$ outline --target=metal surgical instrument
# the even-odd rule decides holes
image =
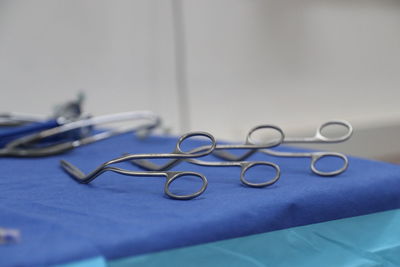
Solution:
[[[46,119],[44,116],[27,114],[21,113],[9,112],[7,113],[1,113],[0,116],[0,126],[12,127],[13,126],[18,126],[30,123],[45,121]]]
[[[280,176],[280,170],[279,166],[273,163],[264,161],[256,161],[252,162],[248,161],[242,161],[220,162],[213,162],[195,159],[179,159],[179,162],[184,161],[193,164],[201,166],[218,167],[241,167],[240,180],[244,185],[251,187],[255,187],[259,188],[268,186],[273,184],[279,180]],[[246,174],[250,169],[256,166],[260,166],[261,165],[272,167],[275,171],[275,176],[267,181],[261,182],[252,182],[247,179]],[[166,166],[165,168],[161,168],[161,167],[149,161],[149,162],[145,163],[145,167],[139,163],[137,163],[137,160],[132,160],[131,162],[139,167],[154,171],[156,170],[161,171],[169,170],[173,165]]]
[[[44,130],[49,129],[60,126],[61,124],[55,119],[49,119],[51,120],[40,122],[36,122],[24,125],[22,125],[18,127],[13,127],[6,129],[2,129],[0,132],[0,147],[2,147],[6,145],[6,144],[24,136],[36,133]]]
[[[329,152],[284,152],[267,149],[258,150],[265,154],[278,157],[306,157],[311,158],[311,162],[310,166],[313,173],[322,176],[334,176],[343,173],[348,167],[348,159],[343,153]],[[310,137],[285,137],[282,143],[286,144],[303,143],[337,143],[346,141],[352,136],[353,128],[349,122],[341,120],[333,120],[324,123],[318,127],[314,136]],[[332,171],[322,171],[317,168],[317,162],[325,157],[335,157],[340,159],[343,161],[343,165],[339,169]],[[249,151],[241,156],[237,156],[225,151],[214,151],[214,155],[226,160],[235,161],[243,160],[249,157],[255,151]],[[322,133],[323,129],[331,125],[342,126],[347,129],[344,134],[338,137],[328,137]]]
[[[132,171],[110,166],[110,165],[122,162],[138,159],[160,159],[167,158],[184,159],[201,157],[210,154],[214,149],[216,145],[216,142],[214,138],[211,134],[204,132],[192,132],[181,136],[178,141],[173,152],[164,154],[132,154],[123,156],[106,162],[102,164],[93,171],[86,175],[83,173],[76,167],[70,163],[64,160],[61,161],[61,167],[75,180],[80,183],[88,184],[104,172],[110,171],[129,176],[154,176],[165,177],[166,181],[164,187],[164,193],[171,198],[181,200],[192,199],[202,194],[207,189],[208,182],[205,176],[196,172],[184,171]],[[193,176],[198,178],[202,181],[202,185],[200,189],[194,193],[183,195],[176,194],[171,192],[170,187],[173,182],[179,178],[186,177],[188,176]],[[198,137],[200,136],[205,137],[211,141],[210,145],[206,146],[199,152],[186,152],[181,149],[181,144],[190,137]]]
[[[8,128],[2,128],[0,132],[0,148],[10,142],[21,137],[63,125],[67,123],[81,119],[82,109],[83,95],[79,95],[77,100],[67,102],[61,105],[57,106],[52,118],[48,118],[32,115],[19,114],[17,113],[0,114],[0,126],[8,126]],[[57,136],[60,137],[64,138],[64,136]]]
[[[278,165],[264,161],[256,161],[254,162],[238,160],[233,162],[211,162],[194,159],[187,159],[177,158],[170,161],[163,165],[157,165],[150,161],[142,159],[138,160],[131,160],[132,163],[146,170],[157,171],[167,170],[183,161],[202,166],[225,167],[232,167],[236,166],[241,168],[240,180],[244,184],[251,187],[263,187],[271,185],[280,179],[280,169]],[[247,135],[245,144],[233,145],[216,145],[213,153],[218,150],[235,149],[253,149],[249,152],[256,153],[257,149],[277,146],[282,142],[284,135],[281,129],[273,125],[261,125],[251,129]],[[245,174],[251,168],[260,165],[264,165],[269,166],[275,169],[275,176],[271,179],[264,182],[256,183],[248,181]],[[261,144],[255,144],[251,137],[255,132],[263,129],[271,129],[276,131],[280,134],[280,138],[271,143]],[[200,147],[190,151],[194,153],[201,151],[204,147]]]
[[[273,125],[261,125],[251,129],[246,136],[246,140],[244,144],[217,144],[213,152],[213,154],[220,150],[243,149],[250,150],[246,154],[249,156],[257,152],[257,149],[269,148],[277,146],[281,144],[284,139],[284,134],[282,130],[278,127]],[[252,136],[255,132],[265,129],[270,129],[274,130],[278,132],[280,136],[280,138],[268,143],[264,144],[254,144]],[[157,165],[147,160],[135,160],[131,162],[144,169],[151,170],[161,170],[168,169],[180,163],[181,159],[173,159],[163,165]],[[190,152],[198,152],[205,148],[199,147]],[[242,161],[242,159],[234,160],[235,161]]]
[[[0,245],[3,244],[13,243],[21,241],[20,240],[20,231],[16,229],[2,228],[0,226]]]
[[[0,126],[12,127],[15,126],[21,126],[26,124],[37,123],[36,127],[42,123],[44,123],[42,130],[46,125],[46,123],[52,121],[56,124],[61,125],[66,123],[77,119],[81,116],[82,112],[82,107],[84,99],[85,98],[83,93],[79,93],[76,100],[66,102],[55,107],[54,114],[49,118],[45,116],[41,115],[37,115],[13,112],[3,113],[0,114]]]
[[[79,120],[37,133],[19,138],[7,144],[4,148],[0,149],[0,156],[7,157],[36,157],[49,156],[66,152],[80,146],[88,144],[105,139],[131,131],[138,132],[143,132],[147,134],[160,125],[161,121],[157,115],[149,111],[132,111],[134,112],[129,112],[106,115]],[[88,136],[87,129],[95,125],[103,124],[126,121],[131,121],[147,121],[139,125],[124,126],[117,128],[93,134]],[[80,129],[84,132],[75,140],[69,140],[48,144],[39,142],[58,135],[72,131]]]

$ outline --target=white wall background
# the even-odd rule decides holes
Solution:
[[[321,122],[335,118],[347,119],[353,123],[357,130],[352,143],[338,148],[343,151],[371,157],[398,153],[400,149],[397,140],[400,122],[400,2],[393,0],[214,0],[197,1],[193,0],[138,0],[132,1],[112,0],[0,0],[0,110],[39,113],[49,113],[53,104],[72,97],[83,88],[88,96],[86,110],[94,114],[140,109],[151,109],[161,114],[176,133],[187,129],[207,130],[222,138],[241,140],[249,128],[259,123],[276,123],[295,135],[311,131]],[[182,106],[186,99],[188,106]]]
[[[7,1],[1,0],[0,5],[0,83],[2,95],[1,100],[1,109],[48,114],[54,104],[74,97],[79,90],[84,90],[87,95],[87,111],[96,114],[141,109],[150,109],[163,114],[168,120],[169,124],[178,125],[174,68],[174,46],[171,26],[170,3],[159,1],[125,1],[69,0]]]

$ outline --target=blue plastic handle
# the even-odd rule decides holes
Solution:
[[[25,125],[18,127],[14,127],[8,128],[5,130],[1,130],[0,133],[0,147],[3,147],[8,143],[14,140],[27,135],[36,133],[45,130],[60,126],[56,119],[52,119],[47,121],[41,122],[37,122],[26,125]]]

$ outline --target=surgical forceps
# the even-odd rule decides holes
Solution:
[[[61,167],[75,180],[80,183],[87,184],[95,179],[104,172],[110,171],[129,176],[152,176],[165,177],[166,181],[164,187],[164,193],[171,198],[181,200],[185,200],[194,198],[202,194],[207,189],[208,182],[205,176],[197,172],[183,171],[132,171],[110,166],[110,165],[127,161],[138,159],[161,159],[165,158],[184,159],[201,157],[210,154],[214,149],[216,145],[216,142],[214,138],[211,134],[204,132],[192,132],[181,136],[178,141],[173,152],[164,154],[132,154],[113,159],[102,164],[93,171],[86,175],[83,173],[76,167],[70,163],[64,160],[60,161]],[[173,182],[179,178],[185,177],[192,176],[197,177],[202,181],[202,185],[200,189],[192,194],[180,195],[171,192],[170,187]],[[200,152],[191,152],[193,151],[186,152],[181,149],[181,144],[190,137],[195,137],[201,136],[205,137],[211,141],[211,144],[207,146],[203,146]]]
[[[146,170],[157,171],[167,170],[183,161],[202,166],[225,167],[232,167],[236,166],[241,168],[240,181],[244,184],[251,187],[263,187],[271,185],[280,179],[280,170],[279,166],[273,163],[262,161],[257,161],[253,162],[240,160],[229,162],[211,162],[194,159],[176,158],[162,165],[158,165],[148,160],[140,159],[131,160],[132,163]],[[272,125],[260,125],[250,130],[246,137],[245,144],[231,145],[226,144],[222,145],[216,145],[213,153],[219,150],[236,149],[251,149],[249,153],[255,153],[258,149],[277,146],[284,140],[284,133],[279,127]],[[271,179],[264,182],[256,183],[248,181],[245,174],[251,168],[260,165],[265,165],[274,168],[276,172],[275,176]],[[273,142],[263,144],[254,144],[252,136],[255,132],[263,129],[271,129],[277,131],[281,137]],[[192,153],[200,152],[205,147],[199,147],[190,151]]]
[[[344,154],[335,152],[284,152],[267,149],[263,149],[259,151],[268,155],[279,157],[306,157],[311,158],[311,162],[310,166],[313,173],[322,176],[334,176],[343,173],[348,167],[348,158]],[[318,127],[314,136],[310,137],[285,137],[282,143],[290,144],[299,143],[336,143],[343,142],[349,139],[353,132],[353,128],[349,122],[341,120],[333,120],[324,123]],[[341,159],[343,163],[342,167],[333,171],[322,171],[317,168],[317,162],[325,157],[335,157]],[[241,156],[237,156],[225,151],[216,151],[212,154],[226,160],[235,161],[244,160],[254,153],[254,151],[249,151]],[[332,138],[327,136],[322,133],[323,129],[331,125],[344,126],[347,131],[341,136]]]
[[[56,155],[71,150],[80,146],[92,143],[131,131],[138,132],[143,131],[147,134],[152,130],[160,125],[161,121],[157,115],[149,111],[132,111],[134,112],[129,112],[100,116],[76,121],[30,135],[19,138],[7,144],[4,148],[0,149],[0,156],[7,157],[38,157]],[[58,142],[54,144],[38,144],[38,142],[57,135],[79,129],[84,129],[96,125],[125,121],[130,120],[136,121],[139,120],[143,120],[150,121],[141,125],[127,126],[109,130],[88,136],[83,135],[76,140],[67,140],[62,142]]]
[[[0,130],[0,147],[1,147],[14,140],[24,136],[63,125],[64,124],[77,120],[81,117],[83,97],[83,95],[79,95],[77,100],[67,102],[58,106],[52,118],[48,119],[33,115],[29,115],[14,113],[0,114],[0,126],[7,126],[12,127]]]

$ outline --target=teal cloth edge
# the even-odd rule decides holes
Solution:
[[[376,213],[297,227],[260,234],[165,251],[115,260],[106,263],[108,267],[140,266],[230,266],[234,267],[249,266],[390,266],[400,266],[400,209]]]
[[[62,265],[60,267],[88,267],[162,266],[230,266],[234,267],[249,266],[357,266],[400,266],[400,209],[376,213],[302,226],[265,233],[182,248],[113,260],[108,262],[104,258],[99,257]]]
[[[57,267],[106,267],[107,265],[107,264],[106,260],[102,257],[94,257],[96,258],[91,258],[79,261],[66,264],[58,265],[55,266]]]

